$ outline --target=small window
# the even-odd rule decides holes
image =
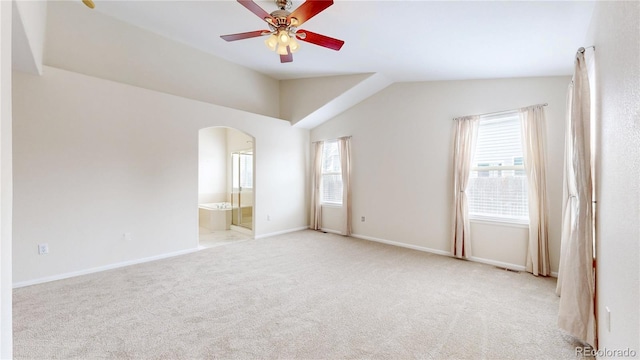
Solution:
[[[232,153],[232,187],[235,189],[249,189],[253,188],[253,154],[249,152],[241,152],[237,153]]]
[[[325,141],[323,145],[322,162],[321,196],[321,204],[342,205],[343,190],[340,153],[338,141],[334,140],[332,141]]]
[[[471,219],[528,224],[528,198],[522,148],[520,117],[516,112],[505,115],[484,117],[480,119],[477,142],[467,192],[469,203],[469,214]]]

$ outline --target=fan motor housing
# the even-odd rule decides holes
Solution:
[[[283,26],[287,26],[289,25],[287,19],[290,14],[290,12],[285,10],[280,9],[282,10],[277,10],[271,13],[271,17],[275,20],[275,23],[278,27]]]

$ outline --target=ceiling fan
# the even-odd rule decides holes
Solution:
[[[291,0],[275,0],[279,9],[269,14],[252,0],[236,0],[243,6],[266,22],[270,30],[260,30],[220,36],[227,41],[234,41],[263,36],[268,36],[265,43],[272,51],[276,51],[280,56],[281,63],[292,62],[294,53],[300,48],[296,39],[338,51],[343,46],[344,41],[297,28],[302,24],[333,4],[333,0],[307,0],[292,12],[287,11],[291,6]]]

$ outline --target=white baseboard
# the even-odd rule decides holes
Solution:
[[[12,288],[18,288],[33,285],[70,278],[83,275],[129,266],[172,257],[186,254],[198,251],[198,248],[193,248],[159,255],[112,264],[83,270],[66,273],[14,283]]]
[[[340,235],[345,235],[343,234],[339,231],[331,229],[328,229],[322,228],[319,230],[327,233],[330,233]]]
[[[446,251],[419,246],[383,239],[368,236],[357,234],[352,234],[351,237],[377,242],[392,245],[435,254],[444,256],[453,257],[449,251]],[[521,265],[512,264],[493,260],[475,257],[471,257],[467,260],[514,270],[521,271],[525,271],[525,267]],[[553,276],[557,277],[557,273],[552,273],[552,277]]]
[[[308,225],[303,227],[301,227],[290,229],[274,232],[255,236],[255,239],[259,239],[266,238],[278,235],[304,230],[309,229]]]
[[[468,260],[472,261],[482,263],[512,270],[526,272],[526,268],[525,266],[508,263],[487,259],[474,257],[473,257],[473,256]],[[556,272],[551,272],[550,277],[558,278],[558,273]]]
[[[494,260],[475,257],[471,256],[468,260],[480,263],[496,266],[502,268],[504,268],[517,271],[526,271],[525,266],[508,263],[503,262]]]
[[[428,248],[420,246],[403,243],[394,241],[377,238],[358,234],[351,234],[352,237],[370,241],[382,243],[411,249],[426,252],[447,256],[451,257],[452,256],[450,252],[441,250]]]

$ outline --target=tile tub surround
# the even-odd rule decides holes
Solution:
[[[199,218],[199,226],[207,229],[211,231],[226,230],[230,230],[231,220],[231,211],[232,209],[230,203],[208,203],[206,204],[199,204],[198,208]]]

